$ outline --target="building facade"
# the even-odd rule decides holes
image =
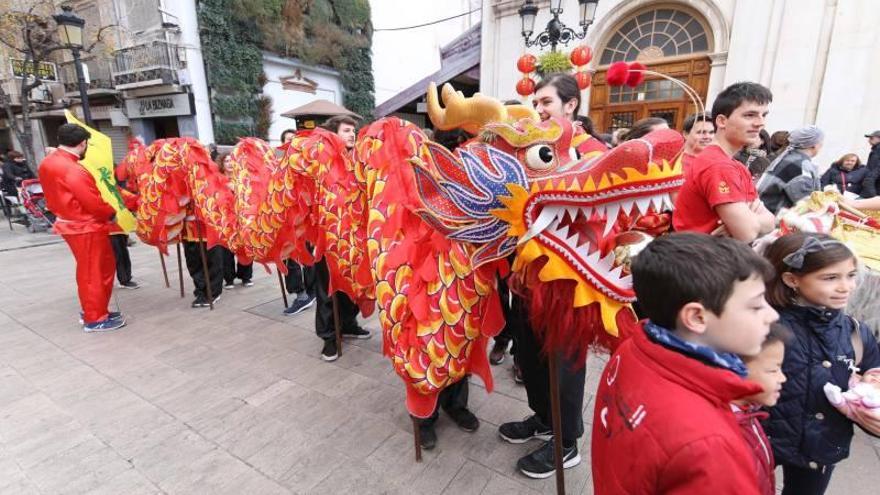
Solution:
[[[273,145],[280,144],[280,135],[284,130],[297,128],[294,119],[282,116],[283,113],[318,99],[326,100],[343,106],[343,89],[339,72],[327,67],[305,65],[296,59],[281,57],[264,51],[263,58],[263,69],[266,75],[267,81],[263,88],[263,94],[272,98],[272,115],[268,138]]]
[[[138,137],[148,143],[158,138],[182,136],[195,137],[206,143],[213,141],[210,105],[200,45],[195,0],[72,0],[64,3],[72,7],[75,14],[85,20],[84,44],[90,44],[103,26],[102,41],[89,52],[83,52],[82,59],[93,126],[111,138],[115,161],[121,160],[127,154],[129,137]],[[58,145],[55,136],[58,127],[65,122],[64,109],[69,109],[79,117],[83,117],[75,66],[69,49],[53,52],[54,60],[48,61],[58,75],[31,93],[34,149],[38,161],[43,157],[46,147]],[[5,89],[15,97],[18,83],[4,66],[0,73]],[[0,127],[0,146],[20,148],[10,132]]]
[[[770,88],[774,95],[767,124],[768,131],[785,130],[812,123],[826,131],[826,143],[816,161],[824,167],[846,152],[855,152],[865,159],[868,151],[864,134],[880,127],[880,54],[880,29],[880,6],[869,0],[599,0],[596,18],[583,42],[593,47],[593,85],[584,95],[588,105],[582,107],[603,131],[626,126],[641,118],[654,115],[664,117],[675,127],[694,109],[686,95],[671,84],[650,78],[635,90],[607,87],[603,78],[609,64],[619,60],[644,62],[650,68],[678,78],[693,87],[709,106],[722,88],[737,81],[756,81]],[[521,20],[517,12],[522,3],[505,0],[483,0],[481,80],[481,92],[504,99],[517,97],[514,86],[520,76],[515,62],[524,52],[539,53],[534,47],[526,50],[521,33]],[[578,3],[574,0],[563,0],[562,20],[573,29],[578,25]],[[534,31],[542,31],[549,18],[549,0],[542,0]]]

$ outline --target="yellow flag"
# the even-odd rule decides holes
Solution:
[[[65,110],[65,115],[68,123],[76,124],[86,129],[91,135],[88,144],[88,148],[85,156],[80,162],[93,176],[103,199],[116,210],[116,222],[127,234],[136,229],[137,222],[135,216],[126,208],[115,179],[114,167],[111,141],[109,137],[79,121],[69,110]]]

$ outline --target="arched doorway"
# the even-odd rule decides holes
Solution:
[[[608,66],[617,61],[641,61],[652,70],[674,77],[691,86],[704,101],[707,93],[711,64],[708,54],[713,50],[709,26],[699,14],[678,6],[670,6],[638,11],[618,24],[599,52],[599,67],[593,79],[590,101],[590,116],[598,128],[611,132],[620,128],[627,128],[640,119],[652,116],[663,117],[672,128],[680,129],[685,118],[696,110],[685,93],[671,81],[649,76],[639,87],[608,87],[605,77]]]

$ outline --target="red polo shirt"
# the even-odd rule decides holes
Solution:
[[[686,231],[710,233],[718,227],[720,219],[715,210],[718,205],[741,202],[750,203],[756,199],[758,195],[748,170],[745,166],[731,157],[719,145],[711,144],[695,157],[689,159],[684,171],[685,181],[677,195],[673,217],[673,226],[676,231]]]

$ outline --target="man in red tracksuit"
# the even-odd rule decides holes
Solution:
[[[116,214],[115,210],[103,200],[93,177],[78,161],[85,155],[90,135],[83,127],[73,124],[63,124],[58,131],[59,147],[41,162],[38,172],[45,196],[47,208],[57,216],[55,231],[63,237],[69,246],[76,261],[76,276],[85,332],[116,330],[126,324],[121,314],[108,312],[108,305],[112,290],[115,267],[115,261],[109,238],[109,232]]]

